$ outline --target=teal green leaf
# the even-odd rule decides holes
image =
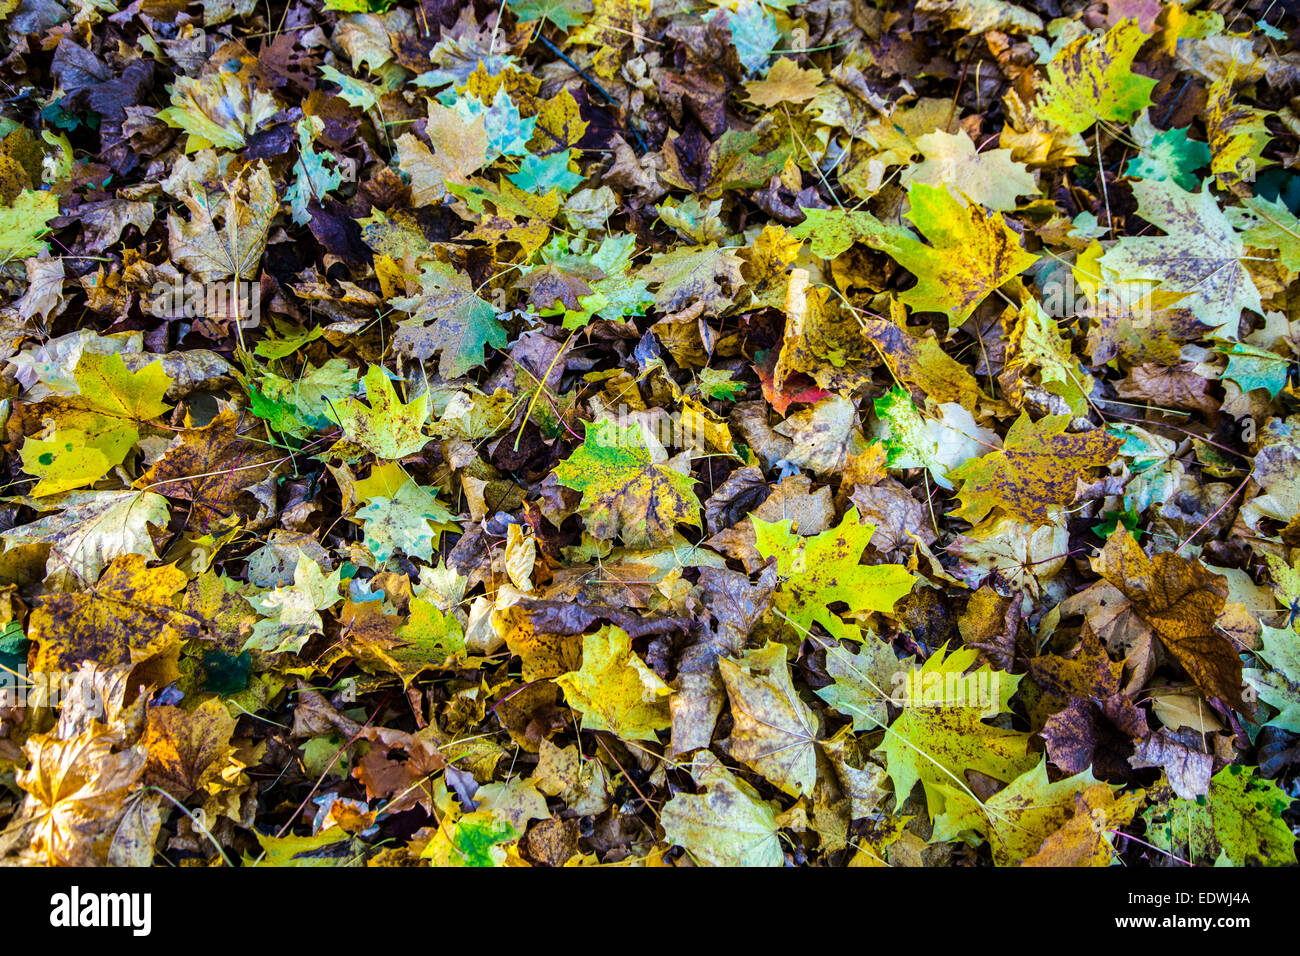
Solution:
[[[1241,343],[1235,343],[1227,352],[1228,364],[1222,375],[1223,379],[1235,381],[1245,393],[1259,388],[1266,391],[1274,398],[1286,386],[1291,360],[1264,349]]]
[[[536,194],[544,194],[554,188],[567,195],[583,181],[583,175],[569,171],[570,151],[566,149],[541,158],[531,154],[526,155],[521,163],[520,171],[507,177],[514,185],[528,192]]]
[[[521,23],[546,20],[562,30],[567,30],[582,23],[585,15],[593,11],[591,0],[507,0],[507,5]]]

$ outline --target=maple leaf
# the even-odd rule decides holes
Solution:
[[[567,703],[581,714],[583,728],[589,730],[606,730],[626,739],[657,740],[654,732],[668,729],[671,723],[668,707],[669,687],[632,651],[631,640],[624,630],[608,624],[595,634],[584,635],[582,646],[582,668],[557,676],[556,683],[563,689]]]
[[[973,459],[948,473],[951,480],[964,482],[960,491],[961,507],[952,513],[966,521],[978,522],[997,506],[1030,523],[1040,524],[1049,522],[1052,510],[1074,501],[1076,481],[1091,468],[1102,466],[1113,460],[1122,444],[1121,440],[1099,429],[1080,433],[1066,433],[1070,415],[1047,416],[1035,423],[1023,413],[1012,425],[1005,438],[1003,448]]]
[[[1132,127],[1135,142],[1142,148],[1139,155],[1130,160],[1125,170],[1125,176],[1155,180],[1171,179],[1181,188],[1190,192],[1198,188],[1199,180],[1194,171],[1210,163],[1210,148],[1204,143],[1188,138],[1186,128],[1157,131],[1145,112]]]
[[[179,196],[191,215],[188,222],[173,214],[168,217],[169,245],[173,261],[207,284],[224,278],[257,279],[271,221],[278,207],[277,195],[268,168],[260,162],[248,174],[224,185],[225,202],[215,202],[207,190],[187,191]]]
[[[783,169],[789,155],[788,143],[767,155],[758,151],[760,136],[757,132],[728,129],[709,145],[696,173],[684,168],[683,158],[676,147],[665,148],[666,168],[659,172],[660,179],[672,186],[692,191],[709,200],[718,198],[727,191],[762,186]]]
[[[923,417],[904,389],[895,387],[873,402],[879,424],[886,465],[891,468],[926,468],[940,488],[953,489],[948,473],[991,447],[996,448],[997,436],[986,429],[980,428],[966,409],[954,403],[941,403],[936,410],[938,414]]]
[[[366,392],[366,404],[351,398],[338,408],[338,420],[346,437],[371,451],[379,458],[396,460],[418,452],[429,440],[422,430],[429,417],[429,396],[426,392],[406,403],[401,402],[387,372],[382,366],[372,365],[362,379]]]
[[[224,70],[217,70],[200,77],[179,76],[171,90],[172,106],[157,112],[157,118],[171,126],[184,130],[188,135],[186,153],[213,145],[236,151],[244,146],[248,136],[280,109],[274,97],[250,84],[238,75]]]
[[[801,104],[816,96],[825,76],[817,67],[803,68],[790,59],[784,56],[777,59],[763,79],[747,81],[743,85],[751,102],[758,107],[771,107],[784,103]]]
[[[775,558],[780,584],[775,604],[793,626],[804,633],[814,620],[826,626],[833,619],[827,605],[844,602],[851,612],[872,611],[890,612],[899,598],[911,591],[915,578],[900,565],[860,565],[860,560],[875,530],[873,525],[860,523],[857,508],[850,508],[838,526],[809,538],[802,538],[794,533],[792,519],[768,523],[756,516],[752,517],[757,550],[763,558]]]
[[[48,245],[40,240],[48,231],[46,224],[60,213],[58,196],[48,191],[24,190],[8,204],[0,208],[0,254],[7,260],[37,255],[48,250]]]
[[[1027,523],[1008,517],[986,519],[951,542],[948,550],[963,563],[951,573],[975,587],[991,573],[997,574],[999,580],[1034,595],[1040,593],[1046,583],[1065,567],[1069,536],[1063,516],[1047,523]]]
[[[316,117],[305,116],[298,123],[299,143],[299,157],[293,168],[295,180],[286,192],[286,198],[290,204],[293,221],[301,225],[310,221],[311,215],[307,208],[308,204],[314,200],[319,202],[327,192],[332,191],[342,183],[343,177],[337,166],[329,166],[324,163],[325,154],[317,153],[314,148],[314,139],[323,129],[324,123]]]
[[[1137,614],[1151,627],[1166,648],[1185,669],[1207,697],[1218,697],[1245,714],[1252,710],[1243,699],[1242,668],[1238,652],[1232,641],[1217,630],[1216,623],[1226,601],[1226,580],[1208,570],[1198,561],[1163,552],[1149,559],[1128,530],[1120,527],[1111,535],[1096,562],[1096,570],[1128,598]]]
[[[863,242],[872,248],[889,249],[893,244],[908,239],[909,233],[901,227],[886,225],[869,212],[861,210],[802,208],[806,219],[789,231],[792,238],[809,240],[814,255],[832,260],[849,249],[856,242]]]
[[[1139,48],[1149,39],[1135,20],[1124,20],[1102,34],[1080,36],[1058,51],[1047,66],[1048,82],[1041,92],[1038,110],[1040,116],[1070,133],[1081,133],[1101,120],[1127,122],[1148,105],[1156,81],[1133,71],[1132,65]]]
[[[48,544],[51,550],[46,561],[46,587],[68,591],[93,585],[105,567],[118,557],[128,554],[138,554],[155,561],[157,557],[150,529],[167,527],[170,514],[165,498],[155,493],[126,490],[72,493],[58,499],[59,513],[9,530],[0,535],[8,546],[19,544]]]
[[[393,344],[398,351],[419,359],[428,359],[438,352],[440,371],[445,378],[459,377],[484,362],[484,347],[502,348],[508,340],[492,306],[480,298],[466,276],[441,263],[425,264],[420,276],[421,295],[392,299],[394,307],[410,313],[412,318],[399,321]]]
[[[145,779],[149,784],[160,787],[178,799],[183,800],[217,780],[232,753],[231,740],[237,723],[220,700],[210,699],[202,703],[191,712],[172,706],[149,707],[146,728],[142,744],[149,754],[145,769]]]
[[[203,427],[187,429],[180,433],[135,484],[141,490],[151,490],[168,497],[192,502],[196,521],[204,529],[240,511],[251,486],[266,479],[282,459],[280,452],[273,446],[240,432],[241,413],[232,407],[222,410]]]
[[[404,642],[387,653],[395,665],[395,669],[408,683],[427,668],[445,666],[449,663],[463,658],[467,650],[462,626],[456,616],[444,612],[431,602],[420,598],[413,598],[409,606],[409,619],[396,630],[396,636]]]
[[[140,426],[171,408],[161,400],[171,381],[157,361],[135,373],[128,370],[121,355],[84,352],[77,363],[75,374],[79,395],[50,401],[55,428],[50,439],[28,439],[21,450],[24,470],[41,478],[31,492],[35,496],[54,494],[91,483],[122,462],[140,439]]]
[[[413,201],[418,205],[434,204],[446,196],[448,183],[467,184],[470,176],[488,162],[488,140],[485,117],[480,115],[468,120],[454,109],[430,102],[426,132],[432,145],[432,150],[411,133],[403,133],[396,141],[400,168],[411,180]]]
[[[429,860],[436,866],[471,867],[492,867],[504,865],[507,858],[506,844],[512,844],[522,834],[508,821],[499,819],[489,811],[476,811],[454,818],[444,818],[433,838],[420,854]]]
[[[1296,863],[1294,836],[1282,815],[1292,804],[1293,800],[1272,781],[1259,778],[1256,767],[1229,765],[1214,774],[1206,797],[1190,800],[1155,794],[1151,806],[1143,811],[1147,836],[1158,848],[1190,859],[1192,863],[1277,866]]]
[[[541,19],[546,20],[563,30],[580,25],[583,21],[583,16],[591,12],[593,8],[590,0],[507,0],[507,5],[520,22],[530,22]]]
[[[619,536],[631,547],[650,547],[671,541],[676,523],[700,526],[700,504],[693,491],[694,480],[667,464],[655,463],[638,428],[622,426],[609,418],[588,423],[584,444],[554,470],[560,485],[582,492],[581,509],[588,513],[587,528],[592,535],[607,540]]]
[[[1279,260],[1284,267],[1292,272],[1300,271],[1300,221],[1280,199],[1272,201],[1257,196],[1245,199],[1242,205],[1225,210],[1225,214],[1233,226],[1238,230],[1243,242],[1252,248],[1277,251]]]
[[[1231,68],[1227,74],[1210,86],[1207,96],[1205,121],[1208,143],[1212,155],[1211,170],[1222,188],[1229,189],[1244,181],[1254,182],[1258,170],[1272,163],[1261,153],[1272,137],[1265,123],[1268,112],[1249,107],[1240,102],[1234,94],[1235,70]]]
[[[1161,289],[1184,295],[1177,303],[1210,328],[1216,337],[1235,339],[1242,308],[1263,314],[1259,291],[1242,261],[1246,254],[1242,240],[1233,229],[1211,192],[1204,188],[1198,193],[1188,193],[1170,181],[1139,180],[1132,185],[1140,216],[1165,232],[1165,237],[1124,237],[1103,255],[1099,265],[1126,279],[1143,279],[1159,281]]]
[[[944,187],[915,182],[907,191],[912,207],[907,216],[931,245],[910,236],[893,236],[886,240],[885,251],[919,279],[916,285],[902,294],[899,300],[915,310],[950,313],[953,325],[965,320],[992,291],[1033,264],[1039,258],[1024,251],[1017,234],[1008,227],[1001,213],[987,211],[973,203],[965,204]]]
[[[358,482],[355,491],[358,496],[367,500],[367,504],[356,511],[356,517],[363,522],[367,546],[378,561],[385,562],[399,549],[409,556],[431,561],[441,532],[459,528],[451,520],[453,516],[437,498],[437,488],[423,488],[402,472],[399,464],[376,465],[366,484]]]
[[[358,604],[348,600],[339,612],[346,652],[369,670],[372,665],[402,678],[404,686],[409,686],[420,674],[430,669],[473,666],[467,659],[463,630],[457,618],[440,610],[433,604],[421,598],[412,598],[409,607],[410,618],[403,624],[397,616],[384,614],[380,600],[367,600]]]
[[[466,126],[481,117],[487,142],[487,162],[502,156],[523,156],[528,153],[527,144],[538,121],[537,117],[524,118],[503,85],[497,89],[491,103],[485,104],[473,95],[460,96],[448,104]]]
[[[986,664],[967,675],[978,654],[973,648],[961,648],[947,654],[946,644],[927,659],[920,669],[903,675],[900,716],[891,724],[878,751],[883,755],[897,795],[905,800],[917,782],[922,783],[930,817],[936,824],[936,838],[951,839],[986,815],[966,783],[966,771],[974,770],[1007,783],[1033,767],[1039,760],[1029,749],[1030,734],[991,726],[983,720],[1007,710],[1010,697],[1014,694],[1021,677],[991,670]]]
[[[957,198],[967,197],[973,201],[994,210],[1003,211],[1015,209],[1017,196],[1038,194],[1037,182],[1023,164],[1012,162],[1010,149],[994,149],[977,152],[974,143],[967,133],[950,134],[940,130],[917,138],[916,144],[924,156],[924,161],[905,172],[901,182],[905,186],[913,182],[949,188]]]
[[[996,865],[1047,866],[1108,866],[1115,855],[1110,833],[1128,825],[1145,800],[1143,790],[1116,795],[1116,788],[1098,782],[1089,770],[1049,783],[1045,757],[1032,769],[1018,777],[986,802],[991,847]]]
[[[536,123],[528,145],[538,157],[546,158],[559,154],[569,158],[571,149],[577,147],[584,137],[590,125],[582,116],[582,110],[576,98],[566,89],[562,89],[559,93],[543,102],[537,112]]]
[[[858,316],[861,333],[878,349],[896,378],[918,388],[931,400],[941,404],[955,402],[967,409],[973,409],[981,395],[979,385],[967,369],[944,351],[937,338],[931,336],[919,337],[906,327],[906,309],[896,300],[891,300],[890,318],[871,316]]]
[[[1089,410],[1089,398],[1095,383],[1073,356],[1071,340],[1033,298],[1026,297],[1008,336],[1012,352],[1000,377],[1006,391],[1016,404],[1022,404],[1026,385],[1034,381],[1030,369],[1037,369],[1038,383],[1048,392],[1064,399],[1071,413],[1077,417],[1086,417]]]
[[[757,0],[739,0],[734,13],[719,11],[718,15],[725,15],[730,29],[732,40],[742,65],[751,73],[764,71],[780,36],[775,20]]]
[[[897,674],[911,665],[900,660],[889,644],[869,634],[863,638],[861,650],[853,654],[842,646],[826,648],[826,670],[833,682],[815,692],[832,708],[851,718],[853,729],[859,732],[869,731],[888,725],[887,703],[891,700]]]
[[[265,618],[257,622],[250,637],[239,650],[254,649],[271,653],[297,652],[313,634],[320,633],[324,625],[318,611],[327,609],[340,600],[339,588],[341,572],[338,568],[327,575],[315,561],[302,555],[297,562],[292,585],[273,589],[263,594],[245,595],[247,602]]]
[[[694,301],[703,301],[707,313],[718,313],[730,305],[730,293],[740,286],[742,279],[740,271],[741,260],[732,250],[719,248],[715,243],[693,248],[685,247],[655,256],[637,272],[638,278],[652,285],[658,285],[655,295],[655,304],[662,311],[668,313],[678,311]]]
[[[818,734],[817,720],[810,709],[799,697],[791,681],[785,645],[769,641],[762,649],[744,651],[737,659],[721,658],[718,663],[727,692],[734,724],[729,746],[734,758],[748,765],[782,790],[794,796],[811,793],[816,777],[816,742]]]
[[[26,793],[24,803],[3,837],[17,830],[25,838],[26,848],[42,864],[55,866],[124,865],[147,865],[152,859],[153,839],[161,822],[155,807],[144,826],[154,832],[139,841],[148,846],[143,861],[132,850],[132,841],[139,836],[127,820],[137,806],[132,797],[139,790],[146,757],[144,751],[133,746],[114,753],[115,736],[104,726],[92,727],[65,740],[54,734],[34,734],[23,745],[29,765],[16,773],[16,782]]]
[[[207,631],[203,619],[174,607],[175,596],[188,584],[185,574],[171,565],[150,569],[143,554],[126,554],[113,559],[95,584],[81,591],[46,595],[32,613],[28,637],[37,645],[34,670],[71,670],[83,661],[92,661],[104,666],[145,661]]]
[[[250,387],[250,411],[264,419],[277,431],[285,435],[302,438],[329,427],[338,425],[337,408],[356,395],[359,373],[343,358],[330,358],[322,366],[305,368],[302,373],[291,378],[268,372],[262,376],[260,382]]]
[[[1277,713],[1266,723],[1295,733],[1300,726],[1300,638],[1294,630],[1274,628],[1265,625],[1262,629],[1259,655],[1269,668],[1251,668],[1244,671],[1243,676],[1250,686],[1254,688],[1261,700],[1277,709]]]
[[[1245,393],[1260,388],[1274,398],[1286,386],[1289,374],[1288,360],[1273,352],[1243,343],[1235,343],[1226,351],[1228,363],[1222,374],[1222,379],[1236,382]]]
[[[692,777],[703,792],[695,794],[677,793],[664,805],[660,818],[667,841],[683,847],[699,862],[708,866],[780,866],[784,863],[775,812],[749,784],[734,775],[711,754],[698,754],[691,768]]]

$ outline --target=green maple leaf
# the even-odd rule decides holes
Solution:
[[[362,381],[365,387],[367,405],[352,397],[338,406],[338,419],[345,436],[383,459],[394,460],[419,452],[429,440],[421,430],[429,418],[429,395],[427,391],[405,405],[400,401],[386,371],[380,365],[370,367]]]
[[[1123,237],[1098,262],[1125,280],[1156,280],[1162,290],[1185,294],[1177,305],[1190,311],[1219,338],[1235,339],[1242,308],[1262,314],[1260,294],[1243,262],[1245,246],[1207,187],[1196,193],[1187,192],[1170,181],[1138,180],[1132,185],[1140,216],[1167,234],[1162,237],[1145,236]]]
[[[570,150],[563,150],[542,158],[529,154],[523,158],[519,172],[506,176],[513,184],[527,192],[542,195],[555,188],[566,195],[583,182],[583,176],[569,170]]]
[[[341,568],[325,575],[319,563],[301,554],[295,568],[293,584],[254,595],[246,595],[244,599],[265,618],[257,622],[252,635],[239,650],[255,649],[270,653],[297,653],[313,634],[322,633],[324,624],[318,611],[327,609],[340,600]]]
[[[727,401],[735,401],[746,387],[744,383],[733,381],[733,372],[712,368],[703,368],[697,374],[699,394],[709,399]]]
[[[587,514],[587,531],[604,541],[619,536],[631,547],[651,547],[671,542],[677,523],[699,526],[700,504],[693,490],[694,480],[689,475],[653,461],[638,427],[622,427],[610,419],[588,423],[584,444],[554,470],[560,485],[582,492],[580,509]]]
[[[636,237],[631,234],[606,236],[587,260],[590,265],[600,269],[604,277],[590,283],[593,295],[580,298],[589,318],[593,313],[614,320],[634,315],[643,315],[647,307],[655,301],[655,296],[648,293],[648,282],[628,276],[628,270],[636,251]],[[565,328],[573,328],[570,318],[566,315]]]
[[[1268,669],[1250,668],[1243,671],[1243,677],[1257,691],[1259,698],[1280,711],[1265,723],[1293,733],[1300,733],[1300,634],[1291,628],[1275,628],[1263,625],[1261,637],[1262,647],[1257,654],[1268,664]]]
[[[1292,272],[1300,271],[1300,221],[1280,199],[1272,201],[1256,196],[1244,200],[1242,206],[1229,208],[1225,212],[1230,222],[1240,233],[1242,239],[1248,247],[1263,250],[1276,250],[1279,254],[1279,260],[1286,269]]]
[[[47,439],[27,438],[21,450],[24,471],[41,478],[31,493],[36,496],[54,494],[91,483],[122,462],[140,439],[140,426],[171,408],[161,399],[172,383],[157,361],[135,372],[128,370],[121,354],[82,353],[74,373],[80,394],[52,401],[51,416],[55,423],[53,435]]]
[[[1019,235],[1008,227],[1001,213],[992,212],[973,203],[965,204],[945,187],[913,183],[908,193],[912,205],[908,217],[931,244],[927,245],[912,236],[896,236],[885,241],[884,250],[918,278],[917,285],[900,295],[900,301],[914,310],[950,313],[950,321],[957,325],[968,317],[989,293],[1033,264],[1038,258],[1021,248]]]
[[[336,84],[341,88],[338,95],[351,106],[365,111],[374,108],[377,104],[380,96],[384,91],[381,85],[370,83],[342,73],[334,67],[327,65],[320,67],[321,76],[325,79]]]
[[[945,831],[953,835],[970,827],[969,821],[983,812],[966,786],[966,771],[975,770],[1007,783],[1036,765],[1039,757],[1030,751],[1030,734],[991,726],[983,720],[1006,711],[1021,678],[983,666],[966,674],[979,655],[974,648],[961,648],[948,655],[944,645],[904,682],[899,698],[904,710],[890,727],[878,752],[883,755],[899,801],[905,800],[917,782],[923,784],[930,819],[946,814]]]
[[[292,220],[299,225],[304,225],[312,219],[307,207],[313,199],[319,202],[326,193],[334,190],[343,182],[342,175],[336,165],[326,165],[325,160],[329,154],[317,153],[313,145],[315,137],[324,128],[323,120],[305,114],[298,124],[299,144],[299,156],[293,168],[294,180],[286,191],[285,197],[290,205]]]
[[[463,629],[459,621],[453,614],[445,613],[432,603],[420,598],[413,598],[409,603],[409,620],[397,629],[397,636],[408,643],[387,651],[388,655],[395,661],[407,684],[426,669],[446,666],[449,662],[462,660],[467,653]]]
[[[1141,31],[1136,20],[1123,20],[1104,34],[1081,36],[1061,49],[1047,65],[1048,81],[1040,99],[1037,115],[1070,133],[1081,133],[1100,120],[1128,122],[1150,103],[1151,92],[1157,81],[1133,71],[1133,58],[1149,36]]]
[[[1008,431],[1003,448],[973,459],[948,473],[951,480],[964,482],[960,492],[961,507],[952,513],[956,517],[976,524],[998,505],[1021,520],[1037,523],[1050,522],[1052,509],[1065,506],[1074,500],[1077,479],[1087,475],[1092,468],[1103,466],[1113,460],[1123,443],[1121,439],[1100,429],[1079,433],[1065,433],[1070,415],[1047,416],[1036,423],[1023,413]]]
[[[716,314],[731,305],[732,292],[742,285],[741,262],[734,250],[711,244],[694,247],[684,246],[653,256],[650,262],[639,270],[638,278],[652,284],[659,283],[654,301],[661,312],[670,313],[681,310],[696,301],[703,301],[708,314]]]
[[[734,13],[725,13],[732,36],[732,40],[742,65],[751,73],[765,73],[772,54],[780,40],[780,33],[774,17],[765,11],[762,4],[754,0],[740,0]]]
[[[828,259],[836,258],[860,240],[875,249],[886,249],[899,241],[911,238],[906,229],[887,225],[865,210],[803,208],[804,221],[789,231],[792,238],[810,241],[810,247],[815,255]]]
[[[874,524],[861,523],[855,506],[849,509],[839,526],[809,538],[803,538],[793,532],[793,521],[766,522],[752,515],[757,550],[763,558],[776,557],[780,587],[774,604],[796,628],[806,631],[814,620],[829,628],[835,626],[828,604],[842,601],[854,612],[873,611],[890,612],[899,598],[910,592],[916,578],[899,565],[861,565],[860,560],[875,530]]]
[[[1222,379],[1235,381],[1245,393],[1257,389],[1266,390],[1272,399],[1286,386],[1288,380],[1290,360],[1267,350],[1241,343],[1234,343],[1230,349],[1224,350],[1228,356],[1228,364],[1222,375]]]
[[[592,12],[593,8],[591,0],[507,0],[507,5],[520,22],[532,22],[540,19],[548,21],[563,31],[582,24],[584,15]]]
[[[49,231],[45,224],[59,214],[59,200],[56,194],[48,191],[24,190],[17,195],[11,204],[0,208],[0,257],[6,260],[36,256],[48,249],[48,244],[39,239]]]
[[[881,426],[878,430],[886,456],[886,467],[898,469],[926,468],[940,487],[951,490],[950,470],[983,452],[981,434],[988,434],[978,426],[968,411],[955,403],[945,403],[939,406],[938,415],[923,417],[911,400],[908,391],[900,386],[895,387],[874,401],[874,410]]]
[[[851,718],[854,731],[863,732],[886,726],[888,717],[887,704],[891,698],[896,675],[910,668],[910,664],[899,660],[891,645],[872,634],[856,637],[862,645],[858,653],[852,653],[841,645],[826,649],[826,670],[833,683],[814,692],[834,709]]]
[[[483,364],[485,347],[502,348],[507,342],[506,330],[499,323],[494,308],[478,296],[469,279],[444,263],[434,262],[425,265],[420,277],[421,295],[392,299],[393,307],[413,314],[411,318],[399,321],[393,340],[394,350],[424,361],[439,354],[439,370],[444,378],[456,378]]]
[[[342,358],[332,358],[319,367],[309,367],[300,375],[292,378],[266,373],[250,393],[252,411],[260,417],[267,419],[278,432],[295,437],[302,438],[340,423],[338,409],[352,399],[358,388],[358,371]]]
[[[1146,838],[1161,849],[1188,859],[1194,864],[1225,863],[1236,866],[1255,865],[1278,866],[1296,863],[1295,839],[1283,815],[1294,801],[1276,783],[1258,776],[1257,767],[1228,764],[1213,776],[1206,796],[1191,800],[1168,796],[1156,800],[1142,815],[1146,823]]]
[[[1130,160],[1125,172],[1125,176],[1142,179],[1159,180],[1171,179],[1186,191],[1193,191],[1198,188],[1200,181],[1194,171],[1209,163],[1211,156],[1209,148],[1205,143],[1187,138],[1187,128],[1162,131],[1156,133],[1138,156]]]
[[[366,546],[380,563],[385,562],[398,550],[409,556],[431,561],[442,531],[458,531],[460,527],[452,521],[453,515],[437,498],[437,488],[424,488],[409,478],[390,496],[375,496],[355,514],[363,522]]]
[[[376,497],[355,512],[365,527],[365,544],[377,561],[386,562],[397,550],[411,557],[433,561],[433,552],[443,531],[459,531],[459,525],[452,521],[452,515],[438,498],[438,488],[423,488],[410,478],[390,498]]]
[[[463,867],[494,867],[503,865],[505,858],[504,845],[517,840],[521,833],[508,821],[500,819],[490,811],[479,810],[455,818],[445,817],[435,835],[421,853],[422,858],[431,859],[434,866]]]

